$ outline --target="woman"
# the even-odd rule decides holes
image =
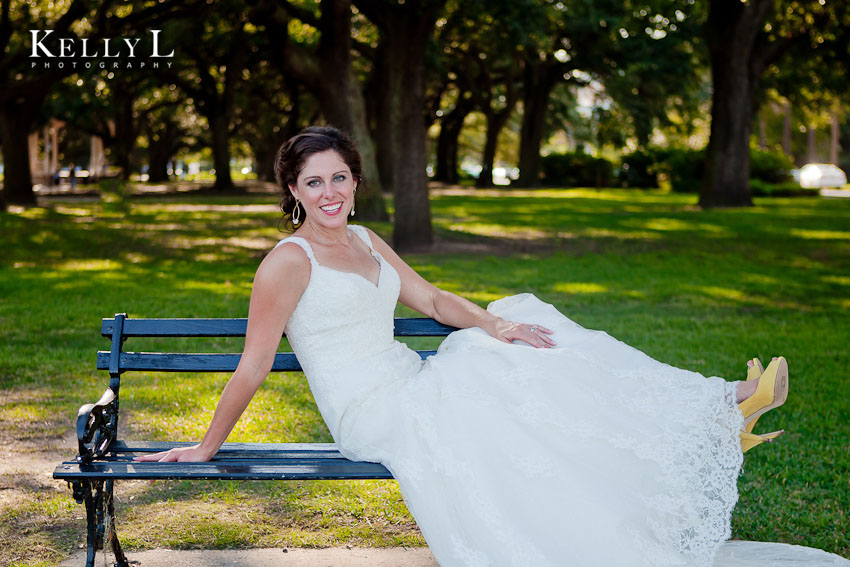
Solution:
[[[742,438],[746,449],[782,433],[759,436],[749,433],[760,415],[785,401],[788,381],[786,360],[775,358],[764,372],[753,363],[749,380],[733,383],[665,365],[600,331],[584,329],[529,293],[492,301],[486,310],[424,281],[372,230],[348,224],[361,178],[360,158],[349,138],[333,128],[310,127],[287,142],[279,151],[275,170],[283,193],[282,207],[297,230],[269,253],[258,268],[252,290],[245,346],[239,365],[223,392],[208,430],[200,444],[138,459],[142,460],[205,461],[216,453],[268,373],[284,330],[304,369],[319,409],[342,453],[351,459],[382,462],[398,480],[407,504],[441,566],[526,565],[626,566],[711,565],[719,545],[730,536],[730,516],[737,498],[736,481],[742,461]],[[461,328],[444,339],[437,354],[425,360],[393,338],[393,315],[397,300],[441,322]]]

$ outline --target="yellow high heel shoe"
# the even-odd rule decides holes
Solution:
[[[742,452],[745,453],[754,447],[765,442],[771,442],[776,438],[785,433],[783,430],[773,432],[759,435],[743,431],[740,434]]]
[[[759,417],[771,409],[778,407],[785,403],[788,393],[788,367],[785,358],[780,356],[772,361],[761,376],[756,390],[752,395],[740,403],[739,407],[744,417],[744,432],[751,433],[752,429]]]
[[[752,366],[748,366],[747,378],[745,379],[748,381],[752,380],[757,379],[764,373],[764,368],[760,360],[756,357],[747,362],[753,362]]]

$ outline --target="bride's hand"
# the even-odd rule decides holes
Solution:
[[[176,462],[202,462],[209,461],[212,457],[207,450],[201,448],[199,444],[187,447],[174,448],[167,451],[157,453],[138,456],[133,458],[134,461]]]
[[[551,348],[557,344],[548,335],[554,332],[540,325],[513,322],[513,321],[500,320],[495,323],[493,329],[492,336],[504,342],[510,343],[514,340],[521,340],[537,348]]]

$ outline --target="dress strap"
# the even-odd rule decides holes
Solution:
[[[367,244],[370,250],[374,250],[371,239],[367,231],[364,226],[350,224],[349,227],[351,229]]]
[[[318,263],[315,257],[312,249],[308,241],[302,237],[296,236],[290,236],[281,240],[275,245],[274,249],[283,244],[287,242],[291,242],[297,244],[303,249],[310,260],[311,264],[316,264]]]

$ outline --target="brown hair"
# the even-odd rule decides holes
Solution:
[[[359,183],[362,181],[361,160],[358,150],[349,136],[344,132],[332,126],[309,126],[285,142],[277,152],[274,169],[277,182],[281,192],[280,207],[283,215],[278,224],[278,229],[282,221],[289,232],[295,231],[292,216],[296,201],[289,188],[290,185],[296,185],[297,179],[310,155],[333,149],[339,155],[349,168],[355,181]],[[306,217],[306,211],[299,203],[301,223]]]

